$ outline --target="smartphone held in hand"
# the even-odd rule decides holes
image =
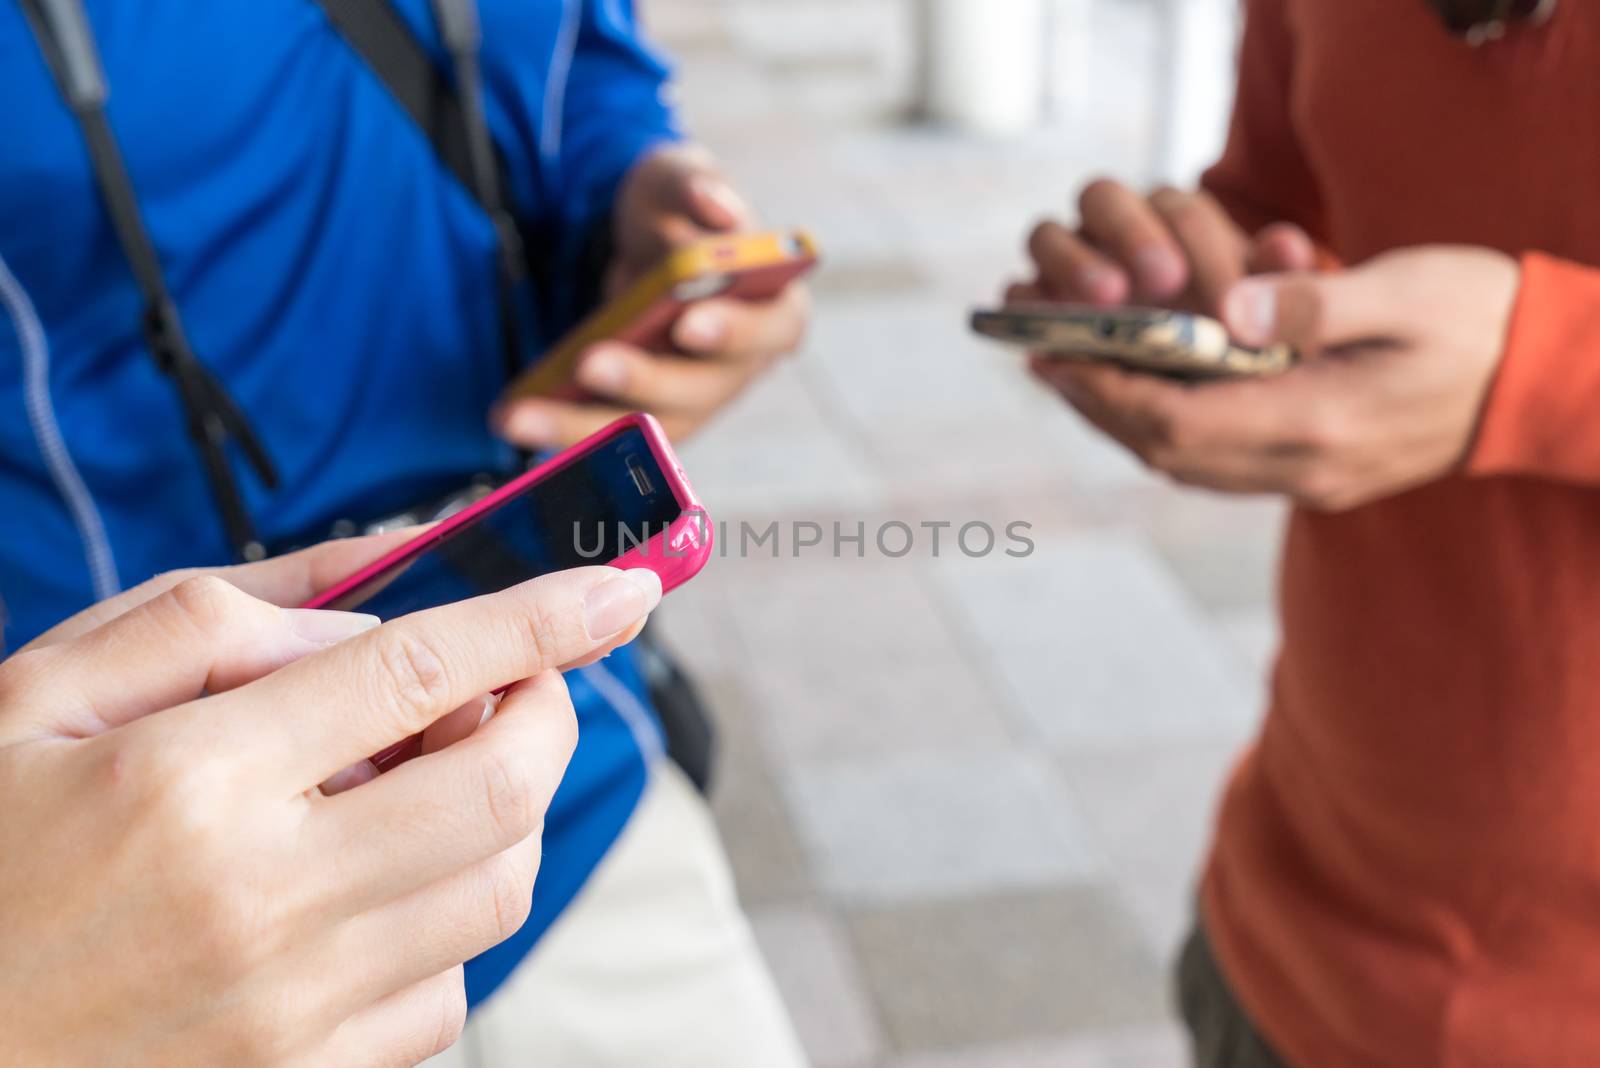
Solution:
[[[580,357],[593,345],[611,340],[653,351],[671,349],[670,333],[680,317],[692,305],[715,297],[757,302],[775,299],[792,283],[804,277],[817,265],[819,254],[814,240],[804,230],[710,236],[675,249],[651,272],[576,327],[525,374],[507,388],[502,401],[542,396],[566,400],[582,399],[585,394],[574,380]]]
[[[1168,310],[1126,307],[1106,308],[1077,305],[1029,304],[973,312],[971,326],[979,334],[1043,357],[1103,363],[1177,379],[1198,380],[1268,375],[1288,370],[1298,360],[1294,349],[1282,344],[1259,349],[1237,345],[1220,322],[1204,316]]]
[[[659,574],[664,592],[683,585],[704,567],[712,552],[711,524],[658,422],[647,414],[636,414],[617,421],[532,470],[319,595],[303,607],[365,612],[387,619],[497,591],[548,573],[584,566],[644,567]]]

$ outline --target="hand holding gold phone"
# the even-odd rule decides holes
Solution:
[[[678,319],[692,304],[715,297],[762,302],[777,297],[793,282],[810,272],[819,260],[816,244],[803,230],[712,236],[675,249],[652,271],[573,330],[544,357],[507,388],[502,401],[541,396],[567,400],[582,399],[585,395],[574,379],[580,357],[591,345],[614,340],[654,352],[671,348],[671,330]]]

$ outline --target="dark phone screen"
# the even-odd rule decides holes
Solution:
[[[553,473],[418,556],[377,577],[327,607],[340,610],[361,610],[386,620],[431,607],[497,591],[538,576],[575,567],[606,564],[666,530],[683,512],[642,431],[629,429]]]

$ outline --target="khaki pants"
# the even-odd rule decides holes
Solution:
[[[508,982],[473,1017],[459,1055],[464,1063],[482,1068],[723,1068],[800,1068],[807,1063],[736,897],[730,870],[706,804],[674,765],[662,760],[626,829],[579,895]]]
[[[1176,972],[1177,993],[1182,1014],[1191,1036],[1194,1068],[1286,1068],[1285,1064],[1271,1049],[1242,1010],[1219,968],[1202,928],[1197,925],[1181,953]]]

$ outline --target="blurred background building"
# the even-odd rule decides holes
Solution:
[[[965,315],[1022,272],[1024,234],[1041,214],[1069,215],[1076,190],[1094,174],[1188,182],[1219,148],[1229,97],[1235,13],[1229,0],[638,0],[662,45],[678,59],[685,115],[772,223],[812,228],[826,250],[810,344],[685,450],[685,462],[714,515],[737,524],[952,522],[936,557],[925,539],[903,560],[826,551],[721,559],[658,614],[713,704],[723,735],[715,808],[757,934],[818,1068],[1176,1068],[1187,1061],[1169,1006],[1166,968],[1190,916],[1190,898],[1221,779],[1258,718],[1274,636],[1269,597],[1280,507],[1176,490],[1143,472],[1027,378],[1017,357],[968,336]],[[950,537],[969,521],[1030,522],[1038,550],[1027,559],[964,557]],[[515,1031],[475,1025],[454,1059],[483,1068],[517,1065]],[[1037,71],[1035,108],[1014,94],[1027,71],[982,69],[984,50],[1006,40],[1033,45],[1015,63]],[[962,101],[960,86],[1010,79],[998,102]],[[931,59],[923,46],[937,31],[950,38]]]

